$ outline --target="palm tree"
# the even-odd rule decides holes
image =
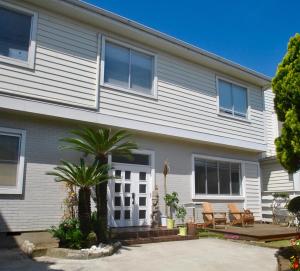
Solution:
[[[91,192],[91,187],[92,187],[101,183],[106,183],[107,180],[111,178],[111,176],[108,176],[109,167],[107,164],[103,165],[99,165],[96,161],[93,165],[89,166],[86,165],[84,159],[80,159],[80,164],[78,165],[64,161],[62,161],[62,165],[54,168],[54,171],[46,173],[47,175],[51,175],[56,177],[55,181],[60,182],[66,182],[75,186],[79,187],[78,206],[78,211],[79,225],[81,231],[85,237],[90,233],[91,229],[91,204],[90,200]]]
[[[138,148],[136,144],[129,139],[130,135],[126,130],[120,130],[113,132],[107,128],[103,128],[93,129],[84,127],[80,130],[70,132],[76,137],[71,137],[62,139],[63,142],[69,143],[69,145],[61,148],[71,149],[82,152],[86,155],[91,155],[102,165],[108,163],[108,156],[111,155],[125,156],[130,158],[133,150]],[[98,238],[104,241],[108,240],[107,239],[107,185],[105,182],[96,185],[96,199],[97,215],[99,226],[99,232],[97,232]]]

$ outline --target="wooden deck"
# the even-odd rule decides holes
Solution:
[[[278,240],[289,239],[297,235],[296,228],[294,227],[283,227],[278,225],[268,224],[254,224],[254,226],[243,227],[233,226],[227,226],[227,228],[221,228],[221,226],[215,229],[209,228],[207,229],[214,232],[222,233],[226,235],[226,237],[234,239],[250,240],[261,241],[265,241]]]

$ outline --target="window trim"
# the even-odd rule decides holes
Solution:
[[[23,188],[24,175],[25,161],[25,149],[26,135],[26,131],[17,129],[6,128],[0,127],[0,134],[3,135],[9,135],[13,136],[18,137],[20,138],[19,159],[17,171],[17,175],[16,186],[14,187],[6,187],[0,186],[0,195],[3,194],[22,194]]]
[[[101,86],[120,91],[136,95],[154,99],[157,99],[157,54],[154,53],[140,48],[125,42],[114,39],[103,35],[102,37],[101,54],[101,65],[100,80],[100,84]],[[107,83],[104,82],[105,64],[105,47],[106,41],[134,50],[148,55],[153,56],[153,78],[151,94],[149,94],[143,93],[138,90],[136,90],[115,85]]]
[[[244,200],[245,198],[245,188],[244,190],[245,184],[245,171],[244,167],[245,161],[227,158],[214,156],[210,156],[198,154],[192,154],[191,163],[192,167],[191,176],[192,200],[209,200],[207,199],[216,200]],[[241,173],[240,182],[240,194],[238,195],[212,194],[196,194],[195,191],[195,159],[197,158],[211,160],[219,162],[224,162],[239,163],[240,165],[240,175]]]
[[[34,69],[35,64],[36,46],[37,27],[38,21],[38,13],[28,9],[11,4],[3,2],[0,0],[0,6],[11,10],[17,12],[32,16],[30,34],[30,38],[28,52],[28,60],[24,61],[5,56],[0,55],[0,63],[5,63],[18,66],[25,68]]]
[[[251,111],[250,102],[249,92],[250,94],[249,88],[248,86],[227,78],[225,78],[221,76],[216,76],[216,80],[217,96],[217,114],[222,117],[227,117],[233,119],[250,123],[251,121],[251,117],[250,113]],[[237,116],[232,113],[233,114],[228,114],[220,110],[220,103],[219,84],[219,80],[221,80],[241,87],[246,89],[247,95],[246,93],[247,102],[247,106],[246,115],[245,117],[239,116]]]

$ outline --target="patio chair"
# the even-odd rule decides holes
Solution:
[[[228,206],[229,210],[229,214],[230,224],[234,226],[235,225],[240,225],[243,227],[250,224],[254,225],[254,217],[252,212],[248,210],[245,210],[241,212],[237,207],[235,203],[229,203]]]
[[[203,205],[203,210],[202,214],[203,214],[204,225],[205,227],[212,226],[215,230],[216,226],[216,225],[220,225],[222,224],[226,227],[227,218],[226,217],[226,212],[214,212],[213,209],[212,204],[208,202],[203,202],[202,207]]]

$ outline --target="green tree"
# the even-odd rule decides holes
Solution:
[[[78,165],[64,161],[62,161],[62,165],[55,167],[53,171],[47,173],[47,175],[51,175],[57,177],[54,179],[58,182],[66,182],[75,186],[79,187],[78,198],[78,210],[79,226],[82,233],[85,238],[91,231],[91,204],[90,200],[91,194],[91,187],[105,182],[112,177],[107,174],[109,169],[108,164],[100,165],[96,162],[90,166],[86,165],[84,159],[81,159],[79,165]]]
[[[297,34],[290,39],[287,52],[282,61],[278,66],[276,75],[273,79],[272,84],[273,91],[275,94],[274,104],[275,102],[275,108],[279,121],[283,122],[282,133],[275,141],[277,154],[279,160],[283,167],[291,173],[300,169],[300,34]]]
[[[66,148],[82,152],[86,155],[93,155],[96,161],[103,165],[108,163],[108,156],[111,155],[131,157],[132,150],[137,149],[137,145],[129,139],[131,136],[126,130],[119,130],[113,133],[111,129],[105,128],[94,129],[88,128],[82,128],[82,129],[70,132],[75,136],[62,139],[63,142],[69,143],[69,145],[62,148]],[[99,231],[96,232],[100,240],[107,241],[107,183],[101,183],[96,186],[96,203],[99,226]]]

